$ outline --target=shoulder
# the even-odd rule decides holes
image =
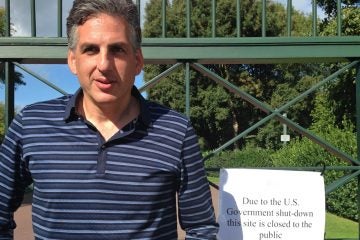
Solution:
[[[61,97],[44,101],[33,103],[28,105],[24,107],[21,111],[24,112],[39,110],[44,110],[42,111],[50,110],[54,110],[58,111],[65,110],[71,96],[72,95],[66,95]]]
[[[38,102],[31,104],[28,105],[23,108],[18,115],[24,120],[29,119],[47,119],[64,118],[65,114],[65,111],[70,99],[71,95],[66,95],[61,97],[54,99]]]

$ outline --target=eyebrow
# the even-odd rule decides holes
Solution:
[[[99,45],[94,43],[86,42],[85,42],[80,45],[80,50],[82,51],[87,48],[90,47],[98,47]],[[115,47],[119,47],[126,48],[127,46],[127,44],[120,42],[115,42],[110,44],[106,47],[110,48]]]

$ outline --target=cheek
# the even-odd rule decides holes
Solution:
[[[95,61],[94,61],[90,59],[82,59],[84,60],[79,60],[77,66],[76,64],[77,74],[80,75],[86,76],[91,75],[92,70],[97,68],[96,67]]]
[[[116,70],[119,75],[127,75],[131,74],[134,70],[135,65],[130,62],[131,61],[121,60],[117,60],[114,65],[115,65]]]

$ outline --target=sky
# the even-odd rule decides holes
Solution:
[[[15,104],[18,109],[28,104],[53,98],[62,96],[62,94],[54,90],[32,76],[18,68],[15,69],[24,75],[23,81],[27,82],[25,86],[19,86],[15,92]],[[35,65],[23,65],[27,68],[56,85],[68,93],[72,93],[77,90],[79,86],[76,77],[70,71],[67,65],[55,64],[39,64]],[[42,37],[55,37],[57,34],[57,0],[36,0],[36,24],[37,36]],[[15,30],[13,36],[23,37],[31,35],[30,16],[30,0],[11,0],[11,10],[10,8],[11,21]],[[311,0],[291,0],[295,9],[303,11],[305,13],[311,12],[312,7]],[[63,0],[63,26],[65,25],[65,19],[74,0]],[[143,84],[143,73],[136,78],[135,85],[140,86]],[[0,101],[4,101],[4,85],[0,85]],[[145,3],[150,0],[141,0],[140,12],[144,12]],[[286,5],[287,0],[274,0]],[[0,7],[5,5],[5,0],[0,0]],[[63,33],[65,37],[66,29],[63,27]],[[141,16],[141,22],[143,22],[143,16]]]

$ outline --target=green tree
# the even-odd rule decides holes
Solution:
[[[206,149],[212,149],[217,147],[243,131],[264,116],[263,113],[211,80],[192,70],[191,75],[191,119],[195,128],[202,139]],[[205,66],[226,80],[238,86],[243,90],[262,101],[270,103],[274,92],[279,84],[283,84],[291,78],[291,86],[298,84],[300,79],[313,75],[314,68],[307,66],[301,67],[301,72],[298,65],[239,65],[215,64]],[[185,103],[184,77],[183,68],[170,76],[149,91],[149,97],[153,99],[180,111],[184,111]],[[261,24],[261,2],[253,0],[241,1],[241,37],[257,37],[262,35]],[[194,0],[191,7],[191,37],[211,37],[211,0],[204,1]],[[216,37],[236,37],[236,2],[231,0],[218,0],[216,8],[217,17],[216,22]],[[185,0],[173,0],[167,7],[167,37],[186,37],[185,10]],[[268,10],[266,36],[286,36],[286,11],[283,5],[269,1],[267,5]],[[146,7],[147,16],[144,26],[144,37],[161,37],[160,21],[161,11],[160,1],[152,0]],[[311,19],[294,10],[292,35],[304,36],[309,34],[311,29]],[[152,66],[146,66],[145,73],[145,79],[150,79],[169,67],[165,65]],[[292,113],[296,116],[304,113],[295,109]],[[234,147],[240,147],[245,144],[244,139]],[[298,117],[302,121],[308,123],[310,119]],[[262,143],[263,139],[257,142]],[[301,89],[301,85],[296,88]]]
[[[5,24],[6,23],[5,20],[6,20],[5,17],[5,9],[1,7],[0,8],[0,37],[5,36],[6,29],[4,28],[6,27]]]
[[[355,81],[356,75],[356,71],[354,68],[343,73],[338,79],[335,83],[329,86],[329,100],[334,100],[334,111],[336,118],[336,122],[335,122],[338,126],[342,126],[342,121],[344,117],[352,121],[353,124],[355,124],[356,118],[356,85]],[[342,9],[342,25],[341,34],[344,36],[360,36],[360,8],[354,7],[349,7]],[[335,18],[329,19],[321,34],[323,36],[333,36],[337,35],[337,19]],[[333,72],[343,67],[347,63],[334,63],[330,64],[323,64],[322,68]]]
[[[5,9],[2,7],[0,7],[0,37],[4,37],[5,35],[6,29],[6,20]],[[23,79],[23,75],[19,72],[15,72],[14,75],[15,84],[16,86],[21,85],[25,85],[25,82],[21,79]],[[4,62],[0,62],[0,80],[3,84],[5,80],[5,68],[4,70],[5,65]]]
[[[313,118],[313,122],[310,128],[312,132],[339,149],[344,152],[355,158],[357,149],[356,144],[356,137],[354,131],[355,126],[344,117],[342,127],[336,126],[336,117],[334,113],[334,100],[330,100],[329,89],[326,88],[317,93],[314,103],[314,107],[311,113]],[[275,167],[304,167],[315,166],[320,163],[329,166],[348,166],[351,164],[336,157],[328,152],[324,149],[307,138],[302,138],[298,137],[281,149],[272,154],[273,163]],[[352,189],[356,189],[356,180],[352,180],[351,182],[331,193],[327,198],[327,210],[340,216],[355,220],[358,220],[357,211],[356,192]],[[325,172],[325,183],[329,184],[333,182],[348,173],[341,171],[329,170]]]
[[[337,5],[337,1],[331,0],[317,0],[317,4],[321,7],[330,19],[331,19],[337,15],[337,10],[338,12]],[[341,8],[355,7],[360,5],[358,0],[342,0],[341,3]]]
[[[355,123],[356,118],[355,109],[355,101],[356,97],[355,84],[355,69],[351,69],[346,71],[333,82],[328,84],[315,94],[315,99],[312,103],[314,107],[311,113],[312,122],[310,126],[310,130],[337,148],[355,158],[357,154],[356,134]],[[351,165],[351,164],[336,157],[308,139],[299,137],[294,139],[291,143],[278,151],[272,155],[275,166],[314,166],[320,161],[324,162],[327,166],[334,166]],[[344,186],[331,193],[327,198],[327,210],[341,216],[355,220],[358,220],[357,197],[353,189],[356,189],[357,184],[355,179]],[[360,32],[360,9],[355,7],[344,5],[342,11],[342,27],[341,31],[342,35],[351,36],[358,36]],[[335,15],[331,15],[323,22],[321,36],[337,36],[337,20]],[[350,172],[336,171],[331,170],[325,172],[325,183],[329,184]],[[329,72],[333,72],[343,67],[346,63],[333,63],[329,64],[321,64],[320,67],[324,73]]]

